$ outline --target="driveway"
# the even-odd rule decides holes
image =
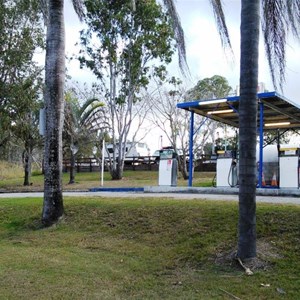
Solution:
[[[156,193],[130,192],[65,192],[62,194],[66,197],[102,197],[109,198],[113,197],[118,198],[148,198],[150,197],[157,198],[188,199],[210,200],[213,201],[238,201],[238,195],[219,194],[181,193]],[[300,205],[300,197],[264,196],[258,196],[256,197],[257,203],[266,203],[289,204],[293,204]],[[43,198],[43,192],[31,192],[29,193],[0,193],[0,198],[19,198],[34,197]]]

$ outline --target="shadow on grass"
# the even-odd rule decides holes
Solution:
[[[25,219],[11,220],[10,222],[2,223],[2,227],[6,230],[6,234],[10,237],[13,235],[20,235],[28,231],[36,231],[44,229],[45,227],[42,223],[41,218],[39,217],[30,217],[32,218]],[[1,233],[2,237],[4,236]]]

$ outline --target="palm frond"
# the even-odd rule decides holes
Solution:
[[[277,89],[277,84],[282,90],[282,86],[285,80],[286,58],[286,44],[288,35],[290,31],[296,38],[300,38],[300,0],[263,0],[262,2],[263,14],[262,27],[264,35],[264,42],[272,79],[275,89]]]
[[[83,0],[72,0],[72,3],[75,11],[78,16],[80,21],[82,21],[84,17],[85,13],[84,12],[84,4]]]
[[[179,66],[181,70],[184,75],[188,75],[190,73],[186,58],[186,50],[184,33],[179,16],[177,12],[174,0],[163,0],[164,6],[166,7],[167,11],[170,16],[172,20],[172,27],[174,31],[177,46],[178,54]]]
[[[44,22],[44,24],[47,25],[48,21],[48,1],[46,0],[40,0],[40,8],[43,16]]]
[[[95,116],[98,116],[99,119],[103,120],[105,116],[105,112],[102,105],[97,105],[93,107],[92,107],[88,110],[84,112],[85,113],[81,115],[81,123],[82,125],[91,120],[95,120],[96,119]]]
[[[93,105],[94,104],[98,105],[99,103],[99,106],[104,106],[104,103],[100,102],[99,99],[95,98],[90,98],[92,99],[88,99],[82,106],[79,112],[80,115],[84,114],[83,113],[88,107]]]
[[[81,108],[79,112],[79,114],[81,122],[80,122],[82,126],[91,123],[98,123],[98,121],[105,123],[106,119],[106,112],[104,107],[104,103],[100,102],[97,98],[91,98],[86,101]],[[106,124],[105,126],[102,127],[106,127]]]
[[[279,84],[282,89],[282,84],[285,79],[286,55],[286,25],[284,9],[284,4],[282,0],[263,0],[263,15],[262,28],[264,35],[264,40],[266,52],[267,57],[272,79],[275,89],[277,89],[277,78],[279,74]]]
[[[84,17],[85,13],[84,12],[84,4],[83,0],[72,0],[72,3],[75,11],[78,16],[80,21],[82,21]],[[42,14],[43,14],[44,22],[47,26],[48,21],[48,17],[49,1],[47,0],[40,0],[40,6]],[[61,0],[63,1],[65,0]]]
[[[211,5],[213,9],[214,15],[221,40],[221,41],[223,48],[228,49],[232,52],[232,48],[228,31],[226,23],[225,17],[221,0],[210,0]]]
[[[287,10],[287,19],[291,26],[292,31],[294,35],[295,36],[299,36],[300,32],[300,1],[296,0],[287,0],[287,6],[286,4]]]

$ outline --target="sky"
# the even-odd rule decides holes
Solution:
[[[225,52],[222,48],[216,25],[215,25],[213,13],[208,0],[175,0],[177,4],[177,8],[185,35],[187,59],[191,74],[191,79],[184,79],[187,86],[192,87],[198,80],[215,75],[223,75],[228,81],[234,90],[239,83],[239,55],[240,39],[239,35],[240,17],[240,0],[223,0],[226,19],[234,53],[234,63],[227,59]],[[298,85],[300,82],[300,42],[294,40],[290,37],[287,47],[287,57],[286,82],[282,91],[278,90],[278,92],[294,102],[300,104],[300,95],[298,91]],[[79,37],[79,32],[83,26],[78,20],[71,6],[70,1],[66,1],[65,19],[66,23],[66,50],[67,54],[71,55],[78,52],[74,46]],[[263,41],[261,39],[260,46],[259,71],[259,82],[264,82],[269,92],[274,90],[264,49]],[[93,77],[89,70],[78,70],[79,63],[75,60],[69,68],[70,75],[76,80],[83,81]],[[169,68],[169,72],[177,76],[182,76],[178,67],[178,60],[175,54],[173,61]]]
[[[191,78],[183,80],[188,88],[194,87],[198,80],[215,75],[220,75],[225,77],[234,90],[239,84],[239,57],[240,37],[239,33],[240,21],[240,0],[225,0],[223,1],[226,20],[234,54],[234,62],[230,61],[222,48],[218,32],[215,23],[212,9],[208,0],[179,0],[175,1],[185,35],[187,59],[191,74]],[[298,88],[300,81],[300,42],[294,40],[289,38],[287,48],[286,77],[286,82],[283,86],[283,90],[276,90],[288,99],[300,105],[300,94]],[[74,46],[79,37],[79,32],[83,26],[78,20],[71,6],[70,1],[66,1],[65,15],[66,27],[66,54],[71,55],[78,52]],[[261,39],[260,44],[259,71],[259,82],[264,82],[267,90],[274,91],[262,40]],[[82,82],[90,80],[93,81],[93,74],[88,70],[79,70],[79,63],[74,61],[68,66],[69,72],[73,79]],[[182,76],[179,69],[177,56],[175,56],[169,68],[169,73],[175,76]]]

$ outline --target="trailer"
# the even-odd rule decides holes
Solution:
[[[138,162],[139,160],[143,161],[144,157],[149,156],[150,154],[150,150],[146,143],[136,142],[128,142],[126,143],[125,154],[125,163],[127,163]],[[104,155],[105,159],[107,160],[112,159],[113,155],[114,145],[112,144],[107,144],[105,148]],[[116,144],[116,157],[118,157],[118,144]]]

